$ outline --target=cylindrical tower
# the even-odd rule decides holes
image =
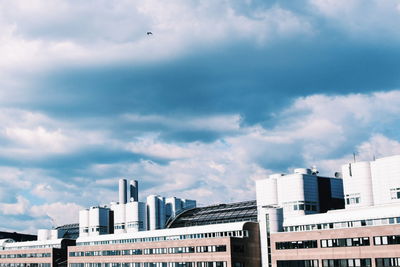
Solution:
[[[115,204],[117,205],[113,205],[112,208],[114,216],[114,233],[116,234],[125,233],[126,231],[126,205],[128,204]]]
[[[157,210],[158,204],[158,197],[155,195],[149,195],[147,198],[146,202],[147,210],[147,229],[150,230],[155,230],[157,229],[158,213],[158,208]]]
[[[44,229],[38,229],[37,235],[37,239],[38,241],[42,241],[49,240],[50,238],[50,231],[52,230]]]
[[[346,209],[347,208],[365,206],[370,206],[374,205],[374,201],[372,191],[372,184],[371,167],[369,162],[357,162],[353,163],[350,163],[342,166],[343,180],[343,185],[344,189]]]
[[[127,202],[127,180],[125,179],[120,179],[119,182],[119,203],[122,204],[126,204]]]
[[[127,232],[135,232],[142,231],[146,230],[146,204],[142,202],[128,202],[126,206],[126,218]]]
[[[130,183],[130,201],[138,201],[138,181],[136,180],[131,180]]]
[[[82,237],[89,236],[89,209],[79,210],[79,236]]]
[[[96,235],[100,235],[100,212],[98,207],[91,207],[89,210],[89,231],[90,231],[89,235],[92,236]]]

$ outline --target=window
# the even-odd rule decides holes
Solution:
[[[355,193],[351,194],[346,194],[345,197],[346,205],[350,205],[359,204],[361,200],[360,193]]]
[[[323,260],[322,261],[322,267],[371,267],[371,259],[325,259]]]
[[[390,236],[375,236],[374,239],[374,245],[378,246],[379,245],[395,245],[400,244],[400,235],[392,235]]]
[[[317,240],[305,240],[303,241],[295,241],[277,242],[276,241],[275,246],[277,250],[296,249],[302,249],[313,248],[317,248]]]
[[[376,265],[376,267],[385,267],[400,266],[400,258],[377,258],[375,259]]]
[[[357,237],[355,238],[345,238],[333,239],[329,239],[321,240],[321,246],[322,248],[333,247],[344,247],[363,246],[369,246],[370,242],[369,237]]]
[[[391,190],[390,188],[391,199],[393,200],[400,199],[400,188],[392,188]]]
[[[277,263],[277,267],[318,267],[318,260],[293,260],[279,261],[278,259]]]

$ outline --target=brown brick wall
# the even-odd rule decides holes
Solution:
[[[372,266],[375,266],[375,258],[396,257],[400,257],[400,245],[387,245],[375,246],[373,240],[373,236],[400,235],[400,225],[389,225],[385,226],[378,226],[351,228],[343,229],[295,232],[277,233],[271,234],[272,256],[272,260],[275,267],[277,260],[281,260],[326,259],[367,258],[371,258],[372,262]],[[320,240],[323,239],[350,238],[354,237],[370,237],[370,246],[330,248],[321,248]],[[302,240],[318,240],[318,248],[276,250],[275,242],[292,241],[299,241]]]

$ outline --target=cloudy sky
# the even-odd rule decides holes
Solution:
[[[323,175],[331,175],[351,159],[354,151],[360,161],[400,153],[400,0],[219,0],[173,0],[167,1],[95,0],[0,0],[0,229],[26,232],[77,221],[77,210],[90,205],[105,204],[117,198],[117,179],[122,177],[139,179],[141,200],[149,194],[197,199],[200,205],[255,199],[254,181],[275,172],[289,172],[298,167],[317,166]]]

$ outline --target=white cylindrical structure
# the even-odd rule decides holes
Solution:
[[[373,194],[374,205],[379,205],[393,203],[399,203],[400,196],[400,154],[395,156],[387,157],[378,159],[375,161],[371,162],[371,170]]]
[[[346,204],[346,208],[365,206],[370,206],[374,205],[374,202],[372,188],[372,182],[371,167],[369,162],[358,162],[347,164],[342,166],[343,182],[344,192]]]
[[[89,229],[90,235],[99,235],[100,219],[100,215],[99,208],[95,207],[91,207],[89,210]]]
[[[42,241],[49,240],[50,238],[50,231],[52,230],[44,229],[38,229],[37,235],[37,239],[38,241]]]
[[[147,218],[148,230],[150,230],[163,229],[165,225],[166,220],[165,205],[165,199],[166,198],[155,195],[151,195],[147,197]]]
[[[112,206],[112,209],[114,213],[114,233],[116,234],[125,233],[126,231],[126,205],[128,204],[118,204]]]
[[[126,205],[126,220],[127,232],[135,232],[142,231],[146,230],[146,204],[142,202],[131,202]]]
[[[277,179],[275,178],[268,178],[270,179],[257,180],[256,183],[256,192],[257,206],[265,206],[276,205],[278,204],[277,183]]]
[[[136,180],[131,180],[130,183],[130,187],[129,185],[130,189],[130,201],[138,201],[138,181]]]
[[[79,235],[80,237],[89,236],[89,209],[79,210]]]
[[[155,195],[149,195],[146,200],[147,212],[147,229],[150,230],[155,230],[157,229],[158,213],[158,208],[157,210],[158,204],[158,197]]]
[[[127,180],[125,179],[120,179],[119,182],[119,203],[122,204],[126,204],[127,202]]]
[[[51,231],[50,229],[50,238],[51,240],[55,240],[61,237],[60,235],[61,233],[60,231],[56,229],[52,229]]]

